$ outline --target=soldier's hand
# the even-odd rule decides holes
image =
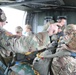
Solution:
[[[51,36],[54,34],[57,34],[58,32],[58,28],[55,24],[51,24],[47,30],[48,31],[48,35]]]

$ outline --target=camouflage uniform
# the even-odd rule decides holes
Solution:
[[[8,65],[8,63],[10,63],[12,57],[10,56],[10,52],[12,51],[9,51],[4,48],[0,45],[0,75],[4,75],[4,73]],[[0,27],[2,28],[5,23],[6,23],[6,19],[7,19],[5,14],[1,8],[0,11]],[[9,32],[7,32],[5,33],[9,36],[13,35]]]
[[[52,66],[51,67],[54,74],[54,75],[76,75],[76,58],[75,57],[76,57],[76,46],[75,45],[76,45],[76,26],[75,25],[68,25],[64,31],[65,31],[65,36],[69,36],[69,38],[68,39],[66,39],[64,37],[62,39],[61,38],[57,49],[56,52],[58,52],[58,51],[67,51],[68,50],[68,52],[70,52],[70,56],[65,55],[65,56],[56,57],[53,59]],[[63,46],[66,45],[66,47]],[[65,54],[62,52],[63,53],[63,55]],[[67,44],[67,45],[66,44]]]

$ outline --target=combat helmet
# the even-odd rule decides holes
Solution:
[[[0,7],[0,22],[5,22],[7,18],[6,15],[2,9]]]
[[[15,30],[15,32],[22,32],[23,30],[21,26],[17,26]]]
[[[70,25],[67,25],[64,31],[64,34],[69,36],[69,38],[65,41],[68,47],[72,50],[76,50],[76,25],[72,24],[68,24]]]

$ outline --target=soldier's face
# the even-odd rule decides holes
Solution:
[[[63,19],[61,21],[62,26],[65,25],[66,25],[66,21],[67,20]]]
[[[16,35],[21,36],[22,34],[22,32],[16,32]]]
[[[28,28],[25,28],[25,32],[28,32]]]
[[[73,36],[71,33],[65,30],[64,31],[64,40],[66,44],[69,43]]]
[[[47,29],[49,37],[50,36],[54,34],[57,34],[58,32],[58,26],[53,24],[51,25],[50,25],[48,29]]]

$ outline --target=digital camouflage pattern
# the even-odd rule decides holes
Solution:
[[[76,25],[70,24],[70,26],[69,24],[67,28],[66,26],[64,33],[65,31],[65,35],[69,35],[70,39],[69,37],[68,40],[64,39],[65,42],[66,40],[66,44],[72,49],[70,50],[76,50],[76,44],[75,46],[76,42]]]
[[[54,74],[54,75],[76,75],[76,58],[72,56],[62,56],[62,57],[56,57],[53,59],[52,65],[51,67]],[[74,45],[76,45],[75,39],[74,38],[76,38],[75,35],[76,35],[76,32],[75,31],[76,31],[76,26],[72,24],[67,26],[67,27],[65,28],[64,33],[65,33],[65,36],[63,38],[61,38],[57,48],[58,47],[57,49],[56,52],[58,52],[58,51],[67,50],[71,52],[74,52],[75,53],[76,51],[75,51],[76,49],[73,50],[73,48],[75,48],[75,46]],[[66,36],[68,39],[65,39]],[[66,45],[66,47],[63,46]],[[70,40],[70,39],[72,39]],[[66,44],[68,44],[66,45]],[[67,36],[68,36],[68,37]],[[69,41],[69,42],[68,42]],[[69,44],[70,44],[70,45]],[[68,46],[67,46],[68,45]]]
[[[52,68],[54,75],[76,75],[76,65],[75,67],[76,63],[76,59],[72,57],[68,56],[69,57],[66,56],[64,57],[58,58],[54,58],[52,66]]]
[[[5,57],[10,56],[10,52],[12,51],[9,51],[4,48],[0,45],[0,53],[2,57],[7,58]],[[12,33],[8,32],[6,32],[4,33],[8,36],[12,36]],[[0,40],[2,40],[1,38]],[[6,30],[5,29],[5,31],[6,31]]]
[[[51,67],[54,74],[55,75],[75,75],[76,73],[76,65],[75,67],[76,63],[75,64],[76,60],[74,57],[69,56],[65,55],[67,56],[56,57],[53,59],[52,66]],[[62,50],[62,46],[61,48],[58,48],[57,51]],[[60,47],[60,46],[59,45],[59,47]]]

